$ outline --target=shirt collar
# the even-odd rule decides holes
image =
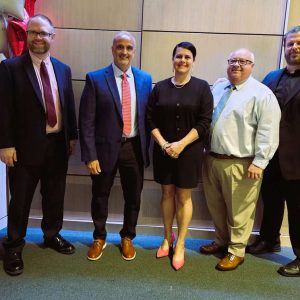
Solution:
[[[300,75],[300,69],[295,70],[295,72],[291,73],[286,69],[288,68],[285,68],[284,71],[284,73],[292,77],[299,77]]]
[[[48,52],[45,56],[45,57],[40,58],[38,57],[33,53],[29,50],[30,58],[31,56],[32,61],[34,64],[39,66],[43,60],[46,63],[44,64],[49,64],[50,62],[50,55]]]
[[[251,81],[252,76],[248,76],[250,77],[245,81],[242,83],[238,85],[234,85],[230,84],[229,86],[233,86],[234,88],[232,89],[235,89],[239,91],[241,89],[247,84],[250,79]]]
[[[112,66],[115,77],[121,77],[121,76],[124,72],[117,67],[113,62],[112,65]],[[133,76],[132,70],[131,66],[130,66],[125,73],[126,73],[126,76],[130,78],[131,77]]]

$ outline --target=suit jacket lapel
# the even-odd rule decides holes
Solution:
[[[122,111],[121,102],[117,86],[113,70],[111,64],[107,69],[105,76],[110,90],[113,96],[114,101],[118,112],[122,120]]]
[[[269,85],[268,85],[270,89],[274,92],[276,89],[278,85],[279,81],[280,80],[282,75],[284,71],[284,69],[279,69],[277,72],[275,77],[274,80],[271,81]]]
[[[132,70],[134,77],[136,92],[136,103],[138,116],[141,115],[140,109],[139,100],[143,99],[142,94],[144,90],[143,89],[143,84],[142,86],[143,81],[141,76],[138,76],[137,71],[136,69],[132,67]]]
[[[63,84],[65,80],[64,77],[64,73],[59,70],[59,66],[58,62],[51,57],[51,63],[52,63],[55,75],[58,88],[59,96],[62,109],[64,106],[64,101]]]
[[[27,74],[31,82],[33,88],[37,96],[37,97],[43,108],[45,110],[44,104],[41,91],[36,75],[32,62],[31,58],[28,52],[24,56],[24,67]]]

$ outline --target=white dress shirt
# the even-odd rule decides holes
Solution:
[[[269,88],[250,76],[245,82],[240,85],[236,85],[236,89],[233,90],[212,130],[211,145],[211,151],[220,154],[233,155],[237,157],[254,157],[253,164],[265,170],[265,168],[277,149],[279,142],[279,125],[281,114],[277,99]],[[216,107],[226,90],[230,82],[227,80],[218,84],[214,87],[212,92],[214,97],[214,107]]]
[[[46,112],[46,108],[42,82],[40,74],[40,66],[42,61],[44,61],[47,69],[50,81],[55,108],[57,120],[56,126],[52,127],[47,124],[46,127],[46,133],[53,133],[60,132],[62,129],[62,118],[61,107],[58,88],[56,78],[52,64],[50,59],[50,55],[45,56],[43,59],[41,59],[33,54],[30,50],[29,52],[32,60],[33,65],[41,91],[44,104],[44,108]]]

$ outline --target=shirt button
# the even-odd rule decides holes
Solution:
[[[177,128],[177,131],[180,131],[180,128]]]
[[[179,115],[176,115],[176,119],[179,119],[180,118]]]
[[[181,106],[179,105],[181,104],[177,103],[177,107]]]

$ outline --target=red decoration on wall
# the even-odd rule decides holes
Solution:
[[[25,0],[25,2],[24,6],[30,18],[31,17],[34,15],[34,7],[36,0]]]
[[[12,49],[13,56],[17,56],[21,55],[25,52],[27,48],[26,43],[27,36],[26,35],[26,28],[29,17],[27,12],[24,8],[25,18],[23,21],[21,21],[15,18],[12,18],[8,20],[7,34],[7,38],[10,45],[11,51]]]

